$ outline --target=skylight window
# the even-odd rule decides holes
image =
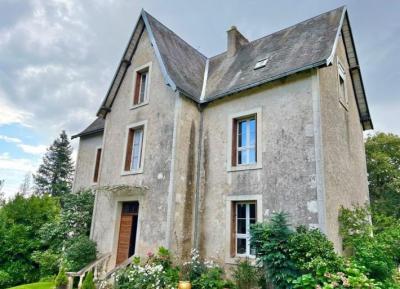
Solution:
[[[258,61],[257,62],[255,65],[254,70],[261,69],[259,68],[265,67],[268,60],[268,58],[264,58]]]

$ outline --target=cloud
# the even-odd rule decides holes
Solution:
[[[11,158],[9,154],[7,153],[3,153],[1,154],[0,155],[0,170],[15,171],[23,172],[36,171],[37,167],[37,163],[29,159],[23,158]]]
[[[37,145],[37,146],[22,144],[18,144],[19,149],[20,148],[26,153],[38,155],[41,155],[45,153],[47,149],[47,146],[45,145]]]
[[[1,109],[0,118],[0,126],[8,124],[12,124],[17,123],[25,126],[29,126],[28,122],[32,115],[32,114],[29,113],[21,110],[16,109],[13,105],[9,104],[9,102],[4,99],[4,96],[0,90],[0,105]]]
[[[16,143],[18,144],[23,142],[20,139],[12,137],[9,137],[4,135],[0,135],[0,140],[2,140],[9,143]]]

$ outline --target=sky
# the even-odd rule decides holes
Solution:
[[[26,174],[35,173],[47,148],[63,129],[70,135],[83,130],[94,118],[101,101],[105,95],[142,8],[147,11],[208,57],[226,51],[226,32],[233,24],[251,41],[343,5],[347,6],[354,36],[370,110],[375,130],[400,134],[400,99],[397,85],[400,80],[400,59],[397,54],[400,49],[400,1],[391,0],[383,1],[352,1],[282,0],[278,1],[262,0],[205,0],[199,1],[177,0],[164,1],[146,0],[0,0],[0,180],[6,180],[3,190],[7,197],[16,194]],[[79,141],[73,140],[75,158]]]

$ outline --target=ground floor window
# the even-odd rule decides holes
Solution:
[[[240,257],[243,256],[255,256],[255,251],[250,245],[250,226],[256,223],[257,219],[256,208],[256,201],[248,201],[244,202],[240,201],[241,202],[232,202],[232,242],[231,246],[233,250],[232,251],[232,255]]]

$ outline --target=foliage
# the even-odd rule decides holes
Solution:
[[[319,270],[314,274],[310,273],[302,275],[293,282],[294,288],[305,289],[313,289],[317,288],[324,289],[331,289],[335,288],[340,289],[350,288],[361,289],[366,289],[370,288],[377,289],[383,289],[380,284],[369,278],[364,274],[362,268],[357,266],[353,263],[347,263],[343,268],[343,272],[332,273],[326,272],[323,270]]]
[[[256,250],[257,259],[264,271],[267,279],[273,284],[276,289],[283,289],[292,288],[292,281],[296,279],[300,274],[293,261],[290,256],[289,240],[293,232],[289,227],[286,213],[277,213],[272,216],[271,220],[267,223],[262,223],[252,226],[251,233],[251,239],[252,245]]]
[[[343,260],[335,253],[333,245],[326,237],[323,233],[316,229],[309,230],[304,227],[298,227],[295,233],[290,236],[289,241],[289,255],[298,270],[302,272],[316,272],[319,270],[323,270],[327,272],[337,272],[343,267]]]
[[[152,253],[148,253],[148,258],[144,264],[140,264],[140,259],[138,258],[129,266],[125,269],[118,271],[116,275],[117,285],[116,287],[120,289],[132,289],[139,288],[143,289],[152,288],[176,288],[178,283],[179,277],[178,269],[171,266],[172,263],[169,251],[164,248],[160,248],[158,253],[155,257]]]
[[[49,250],[43,251],[37,251],[33,252],[32,256],[32,260],[38,264],[39,264],[41,280],[45,277],[51,276],[55,275],[58,271],[58,270],[60,263],[60,254],[57,253],[50,249]]]
[[[372,208],[374,212],[373,217],[375,216],[375,212],[389,216],[395,217],[396,219],[400,219],[400,137],[394,134],[378,133],[368,137],[365,144],[366,153],[370,196]]]
[[[94,281],[94,275],[92,271],[90,271],[85,277],[83,282],[82,285],[81,289],[96,289],[96,287]]]
[[[248,258],[244,259],[246,260],[239,260],[239,261],[233,271],[233,277],[237,286],[238,289],[249,289],[253,288],[258,285],[260,277],[257,268],[252,265]]]
[[[63,266],[62,265],[57,276],[55,280],[55,283],[56,289],[61,289],[68,285],[68,279],[65,270]]]
[[[139,258],[135,259],[130,266],[117,272],[116,277],[118,289],[151,288],[176,288],[178,284],[180,272],[180,268],[173,266],[172,257],[169,251],[165,248],[161,247],[156,255],[152,253],[148,253],[148,258],[142,265]],[[187,274],[184,281],[191,281],[193,289],[212,289],[235,288],[235,285],[231,282],[223,279],[223,270],[212,262],[201,260],[197,251],[193,249],[191,260],[183,265],[182,270],[187,270]]]
[[[192,288],[195,289],[215,289],[232,288],[235,286],[232,282],[224,280],[223,277],[223,270],[218,267],[214,267],[207,270],[203,273],[201,274],[199,278],[193,280],[192,283]]]
[[[351,209],[341,208],[340,213],[341,233],[343,237],[345,249],[350,249],[351,257],[356,263],[365,268],[365,273],[370,277],[383,282],[392,282],[395,271],[399,264],[400,256],[400,251],[399,247],[400,243],[400,227],[398,224],[385,227],[380,227],[377,231],[367,220],[369,213],[368,208],[358,207]]]
[[[41,242],[38,232],[43,225],[51,220],[56,218],[60,210],[59,205],[57,200],[45,195],[43,196],[35,196],[25,197],[19,194],[0,207],[0,270],[2,273],[2,284],[6,283],[10,286],[25,283],[30,283],[39,280],[38,264],[32,258],[33,252],[37,251],[46,250],[47,246]],[[9,280],[3,280],[9,275]],[[0,285],[0,288],[4,288],[4,285]]]
[[[37,172],[34,176],[35,187],[35,191],[40,194],[50,193],[53,196],[62,196],[71,192],[73,172],[74,171],[72,157],[71,159],[72,149],[67,134],[63,130],[60,135],[48,149]]]
[[[90,239],[85,235],[81,235],[68,240],[65,245],[66,246],[65,251],[63,256],[64,258],[64,263],[67,270],[75,272],[78,271],[88,264],[96,259],[96,243]]]

